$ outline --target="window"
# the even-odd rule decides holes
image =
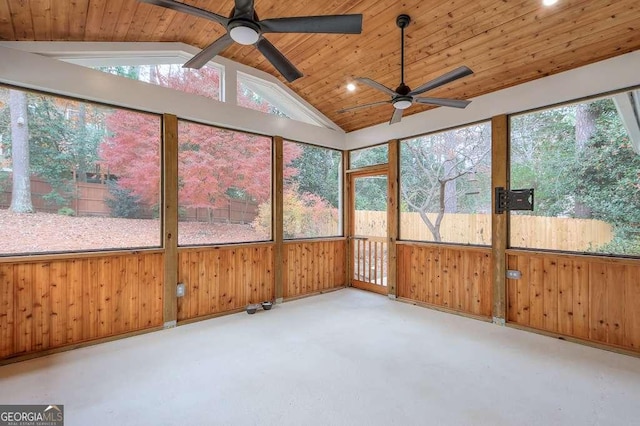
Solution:
[[[222,72],[221,68],[212,65],[208,65],[200,69],[183,68],[181,64],[156,64],[154,65],[131,65],[97,66],[93,68],[104,72],[136,80],[143,81],[152,84],[177,90],[187,93],[201,95],[216,100],[222,100],[221,92]]]
[[[284,198],[283,202],[284,222],[284,239],[303,238],[328,237],[341,235],[340,219],[341,179],[341,153],[335,150],[292,142],[284,141]]]
[[[388,164],[388,144],[373,147],[350,151],[349,169],[353,169],[382,164]]]
[[[241,72],[237,72],[237,102],[239,106],[299,121],[318,126],[324,127],[324,125],[317,115],[287,93],[277,85],[264,80]]]
[[[447,131],[402,141],[400,145],[400,187],[401,191],[400,238],[406,240],[442,242],[463,244],[486,245],[491,244],[491,124],[486,122]]]
[[[27,91],[0,88],[0,132],[4,155],[0,177],[0,227],[1,255],[156,247],[162,245],[159,216],[160,154],[161,122],[159,116],[97,105]]]
[[[511,188],[535,188],[535,211],[511,212],[510,243],[512,247],[623,255],[640,255],[640,157],[638,148],[640,141],[638,129],[638,117],[633,111],[638,99],[636,91],[511,117]]]
[[[271,239],[271,138],[213,127],[180,120],[178,130],[179,152],[178,176],[179,195],[179,245],[200,245],[263,241]]]

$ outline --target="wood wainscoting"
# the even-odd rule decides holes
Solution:
[[[346,259],[345,254],[346,245],[345,238],[333,240],[307,241],[289,241],[284,243],[283,270],[284,298],[292,298],[317,293],[346,286]]]
[[[53,259],[43,257],[39,260],[19,260],[0,263],[0,359],[31,354],[162,325],[163,301],[163,254],[156,252],[136,252],[138,253],[86,255]]]
[[[507,268],[521,272],[521,279],[507,279],[508,314],[506,320],[519,325],[630,350],[640,353],[640,264],[638,260],[507,250]]]
[[[398,242],[397,249],[397,297],[438,307],[445,308],[476,316],[491,317],[492,301],[492,279],[491,248],[438,245],[422,243]]]
[[[226,246],[179,249],[178,281],[184,283],[186,287],[185,297],[178,298],[178,321],[182,321],[209,316],[244,308],[251,304],[274,299],[274,243],[267,243],[238,246]]]

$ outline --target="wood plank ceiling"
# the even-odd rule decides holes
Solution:
[[[408,13],[413,21],[406,31],[406,84],[415,87],[461,65],[468,65],[476,73],[424,95],[436,97],[470,98],[639,49],[640,45],[640,2],[636,0],[561,0],[553,7],[543,7],[540,0],[326,0],[256,0],[256,9],[261,19],[290,16],[360,13],[364,15],[363,33],[359,35],[271,34],[266,36],[306,75],[289,86],[344,129],[350,131],[389,121],[393,106],[385,105],[339,114],[341,108],[388,99],[385,95],[360,84],[355,93],[347,93],[346,86],[356,76],[369,77],[393,89],[400,81],[400,31],[394,22],[399,13]],[[177,41],[203,48],[223,33],[224,29],[215,23],[133,0],[0,0],[0,40],[130,41]],[[253,46],[234,45],[223,52],[223,56],[270,73],[285,81]],[[232,11],[233,1],[184,0],[189,4],[227,16]],[[429,108],[414,104],[404,115],[409,115]]]

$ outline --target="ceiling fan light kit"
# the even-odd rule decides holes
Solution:
[[[235,0],[235,5],[230,18],[174,0],[139,0],[139,1],[214,21],[226,28],[227,32],[209,45],[187,62],[183,67],[199,69],[216,56],[235,42],[244,45],[254,45],[288,82],[292,82],[304,75],[263,35],[270,33],[314,33],[337,34],[360,34],[362,30],[362,14],[314,16],[293,17],[259,20],[254,6],[254,0]]]
[[[463,77],[473,74],[472,70],[466,66],[462,66],[440,76],[412,90],[404,83],[404,30],[411,23],[410,15],[402,14],[397,17],[396,22],[397,26],[401,29],[401,82],[397,88],[393,90],[369,78],[359,77],[354,80],[360,82],[386,94],[391,96],[391,99],[387,101],[380,101],[356,106],[340,110],[339,113],[385,104],[393,104],[394,110],[389,124],[393,124],[400,121],[404,110],[408,108],[414,103],[461,108],[465,108],[471,101],[465,100],[449,99],[417,96]]]
[[[260,36],[259,28],[258,28],[250,22],[238,21],[232,22],[229,23],[229,36],[236,42],[243,45],[251,45],[255,44],[259,40]]]

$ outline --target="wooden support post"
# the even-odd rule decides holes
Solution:
[[[388,273],[387,278],[388,294],[390,298],[396,298],[397,274],[397,265],[396,242],[398,238],[399,226],[398,228],[399,218],[399,140],[391,140],[388,144],[388,189],[387,224],[388,246]]]
[[[177,323],[177,292],[176,294],[178,275],[178,180],[178,121],[176,115],[164,114],[162,122],[162,174],[161,185],[163,213],[162,221],[163,225],[164,271],[163,316],[164,328],[174,327]]]
[[[345,273],[345,286],[351,286],[351,279],[353,275],[353,271],[352,258],[353,258],[352,245],[349,236],[352,231],[352,225],[351,220],[352,212],[351,189],[350,177],[347,173],[350,163],[350,155],[349,151],[343,151],[342,173],[343,187],[342,193],[343,217],[343,234],[345,237],[345,253],[344,260],[346,264],[344,269]]]
[[[275,297],[277,303],[281,303],[284,297],[283,264],[283,200],[283,167],[284,169],[283,156],[284,143],[282,137],[276,136],[273,140],[273,192],[272,225],[273,239],[275,244],[274,263]]]
[[[496,214],[494,209],[492,216],[492,250],[493,272],[493,322],[504,325],[506,318],[506,251],[508,235],[508,213]],[[508,188],[509,146],[508,147],[509,134],[508,117],[504,115],[492,117],[492,206],[495,206],[495,187],[501,187]]]

